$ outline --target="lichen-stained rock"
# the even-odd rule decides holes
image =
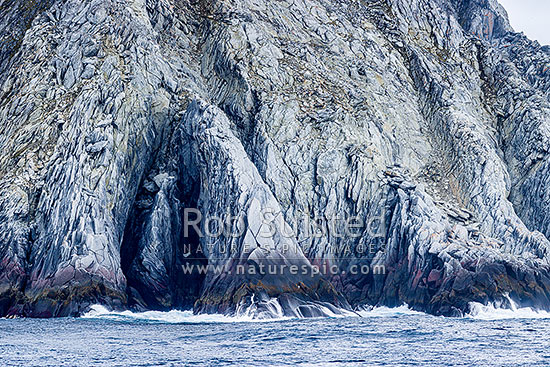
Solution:
[[[0,3],[0,17],[2,21],[0,25],[0,83],[4,81],[4,77],[7,75],[6,70],[11,64],[12,56],[16,54],[23,41],[26,32],[31,26],[36,17],[48,17],[55,18],[55,11],[49,11],[50,6],[54,3],[50,0],[37,0],[19,1],[7,0]]]
[[[506,303],[509,297],[521,304],[549,309],[549,226],[550,50],[511,30],[505,11],[496,0],[280,0],[157,0],[11,1],[0,2],[0,314],[55,316],[78,314],[97,301],[112,307],[168,309],[194,306],[197,312],[250,313],[259,317],[282,315],[313,316],[332,313],[340,308],[406,304],[436,314],[457,315],[468,311],[469,301]],[[198,209],[204,218],[236,216],[244,220],[242,237],[184,235],[186,209]],[[235,275],[236,265],[258,266],[263,263],[305,266],[305,275],[284,273],[277,276]],[[275,209],[275,235],[259,238],[264,209]],[[363,223],[356,232],[346,235],[347,223],[337,218],[354,219]],[[186,274],[184,265],[211,266],[205,274]],[[337,273],[310,275],[316,266],[336,266]],[[372,270],[368,275],[353,272],[359,268]],[[280,235],[287,226],[293,230],[291,236]],[[318,231],[312,235],[310,219]]]

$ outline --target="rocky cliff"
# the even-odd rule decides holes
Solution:
[[[37,317],[77,315],[96,302],[114,308],[154,309],[193,308],[198,312],[248,313],[257,316],[315,316],[375,305],[395,306],[403,303],[434,314],[459,315],[469,310],[469,302],[508,304],[510,299],[526,306],[550,309],[550,50],[511,30],[505,10],[494,0],[28,0],[0,0],[0,313]],[[282,270],[273,275],[261,268],[272,265]],[[198,227],[188,231],[191,210]],[[352,217],[354,233],[347,232]]]

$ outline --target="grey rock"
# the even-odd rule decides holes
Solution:
[[[374,305],[408,305],[434,314],[459,315],[468,311],[470,301],[506,303],[509,296],[520,304],[550,310],[549,250],[550,222],[550,51],[511,29],[504,10],[495,0],[271,1],[64,1],[50,0],[28,7],[22,0],[0,7],[0,177],[0,313],[39,317],[77,315],[96,302],[113,308],[160,309],[194,307],[196,312],[219,312],[266,317],[289,315],[302,317],[341,313]],[[186,234],[187,209],[199,209],[204,218],[236,219],[227,226],[240,236]],[[269,265],[286,265],[281,274],[235,274],[238,266],[256,270]],[[358,218],[367,224],[348,236],[345,221],[328,221],[337,217]],[[324,264],[334,265],[338,272],[316,274],[315,269]],[[183,271],[190,266],[211,266],[203,273]],[[261,220],[266,208],[272,216],[269,227]],[[221,229],[220,222],[207,228],[203,219],[200,231]],[[371,269],[369,274],[353,273],[359,266]],[[292,265],[305,269],[300,275],[290,272]]]
[[[95,68],[93,65],[89,64],[87,64],[84,69],[84,70],[81,75],[81,78],[84,79],[90,79],[94,76],[95,72]]]

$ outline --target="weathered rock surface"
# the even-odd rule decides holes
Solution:
[[[521,304],[550,310],[550,50],[511,30],[504,9],[494,0],[287,0],[178,0],[56,0],[29,2],[16,0],[0,2],[0,314],[46,317],[79,314],[95,302],[115,308],[162,309],[194,307],[197,312],[249,313],[261,318],[282,315],[315,316],[373,305],[408,305],[434,314],[459,315],[468,311],[470,301],[507,303],[510,298]],[[237,236],[211,234],[207,218],[221,218]],[[189,209],[200,210],[200,234],[186,231]],[[285,267],[277,275],[261,273],[268,265]],[[364,223],[348,234],[349,224],[340,217]],[[272,216],[267,226],[264,215],[267,210]],[[257,272],[238,273],[239,267]],[[316,271],[330,266],[338,271]]]

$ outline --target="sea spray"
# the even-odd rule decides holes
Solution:
[[[521,307],[512,299],[507,295],[504,296],[509,303],[509,307],[504,307],[503,303],[492,302],[486,305],[475,302],[470,302],[470,313],[465,317],[481,320],[519,319],[545,319],[550,318],[550,312],[541,310],[537,310],[529,307]]]

